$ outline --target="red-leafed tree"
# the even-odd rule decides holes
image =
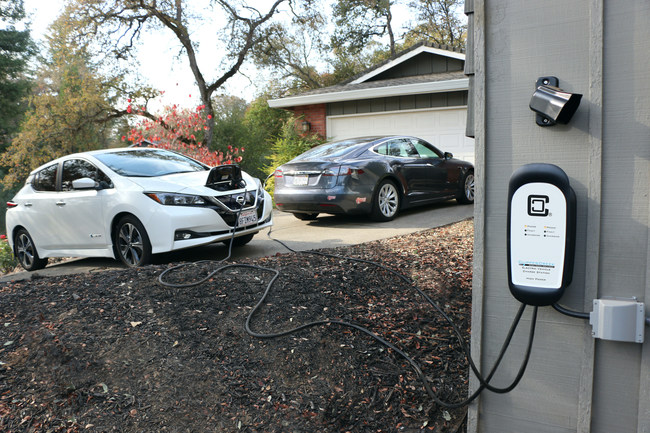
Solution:
[[[154,116],[142,107],[133,106],[132,100],[128,100],[127,113],[144,116],[129,132],[128,135],[123,135],[121,140],[133,145],[147,145],[180,152],[211,166],[241,162],[244,149],[230,146],[224,151],[211,151],[208,146],[204,145],[205,135],[208,130],[208,122],[213,119],[211,114],[205,114],[206,106],[200,105],[194,109],[182,108],[176,105],[165,108],[160,116]]]

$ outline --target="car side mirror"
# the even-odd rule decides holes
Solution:
[[[98,187],[98,184],[92,179],[86,177],[84,178],[77,179],[72,181],[72,186],[74,190],[78,190],[95,189]]]
[[[453,158],[453,154],[450,152],[445,152],[444,155],[444,157],[446,160],[451,159]]]

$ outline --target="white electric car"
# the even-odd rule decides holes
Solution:
[[[229,242],[234,235],[233,246],[241,246],[250,241],[257,232],[272,225],[272,201],[259,180],[241,171],[237,165],[224,165],[212,168],[181,154],[156,148],[124,148],[93,151],[66,156],[43,165],[32,172],[25,185],[7,205],[6,223],[7,237],[21,266],[29,271],[45,267],[48,257],[109,257],[119,259],[131,268],[148,263],[152,255],[217,242]]]

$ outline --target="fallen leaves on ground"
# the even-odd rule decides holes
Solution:
[[[11,283],[0,286],[0,430],[16,432],[143,432],[227,431],[240,432],[369,432],[420,431],[453,432],[464,430],[465,409],[447,410],[433,403],[409,363],[359,331],[329,324],[274,339],[255,339],[244,331],[244,321],[272,278],[271,272],[247,268],[231,268],[192,288],[168,288],[156,281],[167,266],[148,267]],[[280,276],[250,326],[261,333],[279,332],[315,320],[338,319],[366,327],[415,359],[442,400],[457,401],[467,395],[467,362],[450,325],[405,282],[388,271],[368,263],[346,260],[343,256],[375,261],[408,276],[452,318],[467,340],[470,328],[473,226],[471,220],[440,228],[355,246],[320,251],[342,257],[327,257],[304,253],[289,253],[243,262],[280,270]],[[169,274],[170,281],[187,282],[200,279],[217,267],[214,263],[191,264]]]

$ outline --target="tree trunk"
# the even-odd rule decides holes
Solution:
[[[386,17],[387,21],[387,30],[389,37],[391,56],[394,56],[396,53],[395,42],[394,35],[391,22],[392,22],[392,14],[390,5],[389,1],[387,8],[387,13]]]

